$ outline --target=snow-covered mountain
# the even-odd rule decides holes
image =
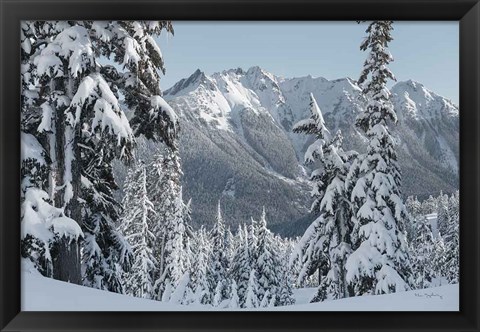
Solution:
[[[355,81],[348,78],[330,80],[308,76],[299,78],[280,78],[258,67],[252,67],[246,71],[239,69],[228,70],[208,76],[198,70],[188,78],[182,80],[166,91],[164,97],[180,116],[182,132],[180,145],[184,174],[184,193],[187,198],[193,198],[193,220],[201,225],[212,223],[216,204],[220,198],[228,222],[235,224],[249,221],[251,217],[258,218],[264,205],[271,227],[285,234],[300,234],[311,220],[307,213],[309,206],[308,183],[305,178],[308,171],[302,165],[303,152],[309,140],[306,136],[292,133],[291,128],[297,121],[308,117],[309,93],[313,93],[324,115],[327,126],[334,131],[341,129],[346,149],[365,150],[365,139],[354,126],[355,118],[363,106],[360,90]],[[441,191],[450,192],[458,188],[459,112],[456,105],[414,81],[398,82],[392,89],[393,101],[400,122],[391,128],[399,143],[399,158],[404,177],[403,191],[407,195],[427,196]]]

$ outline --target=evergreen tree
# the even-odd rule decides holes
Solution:
[[[232,280],[230,296],[230,299],[228,304],[228,308],[235,309],[239,308],[240,307],[239,298],[237,292],[237,285],[235,281],[236,280]]]
[[[346,258],[351,251],[350,241],[351,223],[351,211],[349,199],[349,192],[345,183],[349,164],[355,155],[345,153],[341,147],[342,137],[340,132],[332,137],[326,127],[320,110],[313,96],[309,95],[311,99],[310,107],[311,117],[298,123],[294,128],[294,132],[301,132],[309,134],[314,134],[316,139],[307,150],[305,157],[306,163],[311,163],[317,160],[318,168],[312,172],[311,178],[314,182],[314,188],[312,192],[315,201],[311,210],[318,215],[317,219],[311,224],[298,244],[292,257],[292,262],[300,265],[300,271],[297,282],[301,282],[305,277],[310,276],[317,270],[319,275],[319,289],[313,301],[321,301],[326,299],[327,293],[331,293],[334,298],[342,298],[347,296],[347,287],[345,277],[345,264]]]
[[[289,257],[290,257],[292,248],[288,239],[283,239],[276,235],[274,243],[274,250],[277,254],[277,267],[276,267],[279,280],[279,284],[276,299],[276,303],[272,304],[279,306],[293,305],[295,301],[292,288],[294,283],[293,276],[289,267]],[[273,301],[276,298],[272,298]]]
[[[225,238],[224,242],[225,246],[225,250],[227,262],[231,262],[232,260],[235,249],[235,239],[231,231],[230,226],[226,226],[225,231]],[[230,269],[230,264],[228,264],[226,269]]]
[[[243,308],[245,305],[247,291],[250,274],[251,269],[252,269],[249,255],[248,238],[248,234],[244,230],[243,226],[239,226],[238,234],[237,235],[239,238],[239,243],[233,256],[230,276],[235,282],[237,288],[237,292],[239,300],[239,306]]]
[[[210,252],[211,250],[208,235],[203,227],[197,231],[194,241],[193,252],[196,258],[195,264],[192,264],[191,271],[191,282],[190,287],[194,293],[193,297],[196,304],[211,304],[211,299],[210,290],[208,282],[207,272],[207,268],[209,261]]]
[[[297,277],[297,283],[302,284],[307,277],[318,271],[320,280],[328,269],[328,257],[326,250],[324,223],[317,220],[310,225],[298,243],[291,258],[291,265],[296,264],[299,269],[299,273]],[[324,146],[331,134],[326,127],[322,114],[312,93],[310,95],[310,118],[299,121],[293,128],[293,132],[314,135],[315,140],[307,149],[305,155],[305,164],[311,164],[317,160],[321,162],[324,158]],[[315,214],[319,214],[321,202],[327,185],[324,181],[322,164],[317,169],[313,170],[310,177],[313,187],[311,194],[313,201],[310,211]]]
[[[256,269],[257,260],[258,256],[257,243],[257,229],[255,219],[254,221],[252,217],[250,225],[245,225],[245,232],[247,240],[248,251],[248,255],[250,260],[249,264],[252,269]]]
[[[447,233],[448,225],[451,219],[449,205],[449,197],[445,193],[444,195],[442,191],[439,196],[435,200],[435,204],[437,216],[437,227],[438,231],[442,236]]]
[[[89,140],[85,140],[81,148],[83,174],[82,179],[84,203],[82,211],[83,225],[85,236],[82,253],[83,277],[83,284],[94,288],[103,289],[119,293],[123,293],[121,277],[123,272],[128,270],[131,266],[132,254],[129,243],[124,239],[123,234],[116,229],[116,222],[120,219],[121,207],[114,197],[114,190],[118,189],[113,175],[112,162],[115,155],[109,151],[104,142],[99,141],[94,144]]]
[[[245,308],[249,309],[258,307],[260,303],[259,304],[258,291],[258,287],[256,275],[256,271],[252,269],[250,273],[245,303]]]
[[[153,195],[156,197],[155,202],[156,219],[153,227],[158,240],[155,252],[155,256],[159,262],[158,279],[156,280],[155,287],[158,299],[166,298],[163,293],[169,283],[169,288],[175,289],[188,267],[187,265],[188,253],[185,246],[186,229],[184,219],[186,208],[182,196],[182,188],[180,182],[181,171],[178,151],[171,151],[163,158],[161,172],[161,183],[156,187]],[[158,174],[156,168],[150,167],[152,169]]]
[[[112,276],[120,273],[116,266],[123,265],[126,259],[124,242],[120,233],[115,233],[113,222],[118,215],[118,207],[113,206],[111,189],[115,187],[110,165],[114,158],[131,159],[134,136],[142,134],[172,145],[177,133],[178,121],[172,109],[161,99],[158,84],[159,75],[158,70],[163,70],[163,62],[160,51],[153,38],[163,29],[173,31],[169,22],[46,21],[22,22],[22,114],[22,130],[35,136],[46,154],[48,194],[54,206],[60,208],[83,228],[87,240],[83,249],[84,284],[118,291],[118,279]],[[61,241],[55,245],[56,256],[53,261],[53,277],[80,284],[82,277],[80,271],[80,241]],[[135,112],[132,122],[132,129],[118,101],[119,91],[123,94],[129,107]],[[101,56],[111,58],[124,69],[120,73],[113,66],[101,66],[96,59]],[[101,201],[94,206],[85,205],[99,194]]]
[[[166,231],[165,227],[166,219],[171,217],[172,211],[170,211],[171,205],[167,196],[173,196],[176,194],[168,191],[172,189],[171,183],[168,181],[168,177],[175,174],[167,174],[173,170],[171,169],[167,169],[168,164],[164,155],[160,149],[154,153],[151,163],[147,166],[147,190],[150,198],[154,206],[156,213],[151,225],[151,230],[157,239],[152,249],[155,256],[158,262],[158,269],[155,273],[155,278],[157,281],[163,272],[165,263],[164,263],[166,235]]]
[[[294,125],[293,130],[294,133],[301,133],[315,136],[315,141],[311,144],[310,144],[305,153],[304,160],[305,164],[309,165],[318,160],[323,160],[324,156],[323,151],[323,147],[330,137],[330,133],[326,127],[325,124],[322,113],[312,93],[310,95],[310,103],[309,105],[310,117],[300,121]],[[310,178],[313,186],[311,194],[313,201],[310,211],[318,215],[320,209],[320,205],[324,194],[326,184],[321,180],[324,180],[322,175],[323,173],[321,166],[312,172]]]
[[[285,270],[280,281],[280,290],[278,296],[278,305],[281,306],[294,305],[295,303],[295,299],[293,293],[292,284],[293,286],[293,280],[292,275],[287,271],[289,270]],[[286,265],[284,265],[284,268],[286,268]]]
[[[438,212],[437,198],[436,200],[431,194],[428,199],[422,202],[421,207],[421,214],[423,215],[430,214]]]
[[[87,99],[90,92],[79,90],[81,84],[96,73],[94,51],[85,27],[64,22],[38,22],[28,24],[28,40],[31,47],[22,49],[28,72],[23,78],[28,80],[23,84],[26,88],[23,92],[29,104],[28,125],[33,134],[38,138],[47,153],[50,164],[49,176],[50,196],[56,207],[64,208],[66,214],[82,226],[81,206],[78,202],[81,187],[79,163],[73,161],[81,161],[78,143],[81,137],[80,116],[93,132],[100,133],[104,131],[92,119],[93,106],[89,113],[80,111],[72,117],[71,112],[80,98]],[[53,273],[54,278],[79,284],[81,280],[79,242],[73,241],[68,243],[63,241],[55,245],[57,256],[54,260]],[[96,112],[104,113],[99,103]],[[35,86],[34,91],[29,91],[31,86]],[[112,109],[111,115],[116,115]],[[106,99],[103,104],[108,104]]]
[[[208,276],[210,291],[211,294],[219,293],[219,302],[220,302],[228,298],[228,280],[227,282],[228,274],[228,261],[225,250],[225,245],[224,241],[225,237],[225,227],[221,211],[220,202],[218,202],[217,211],[217,217],[210,235],[212,243],[212,249],[208,266]]]
[[[442,280],[448,275],[447,265],[447,254],[445,244],[443,238],[439,236],[434,241],[434,258],[432,261],[432,268],[434,276],[437,281],[440,281],[440,285],[442,284]]]
[[[341,147],[342,141],[341,133],[337,133],[325,147],[324,155],[325,159],[324,164],[326,183],[328,183],[320,208],[320,217],[314,222],[322,222],[325,239],[324,245],[327,251],[329,269],[326,275],[321,281],[317,293],[312,302],[321,301],[325,300],[328,293],[334,299],[344,298],[350,295],[348,290],[345,269],[346,260],[352,251],[351,238],[352,226],[351,222],[352,212],[349,200],[350,192],[346,184],[346,180],[348,169],[351,159],[357,156],[353,154],[346,154]]]
[[[415,283],[416,287],[421,289],[426,288],[430,285],[435,274],[432,265],[434,260],[435,248],[430,222],[424,217],[417,219],[415,231],[416,237],[411,243],[412,261],[412,268],[415,278]]]
[[[444,237],[445,241],[445,264],[446,276],[449,283],[459,283],[459,211],[459,193],[458,191],[449,198],[448,203],[449,219],[445,235]]]
[[[388,129],[388,122],[396,122],[397,118],[390,100],[390,93],[387,87],[387,81],[395,78],[387,65],[393,60],[387,46],[391,40],[392,21],[372,21],[366,30],[367,36],[360,48],[364,51],[370,50],[359,80],[367,103],[365,111],[358,116],[356,124],[366,135],[368,139],[367,153],[361,157],[358,178],[352,192],[351,198],[354,212],[352,219],[354,226],[352,237],[354,244],[354,251],[348,258],[346,264],[347,273],[346,278],[355,295],[388,293],[410,289],[411,277],[411,269],[408,249],[405,237],[405,221],[408,216],[400,194],[401,176],[395,149],[395,142]]]
[[[406,201],[405,205],[408,212],[410,216],[407,220],[406,226],[407,238],[408,243],[412,243],[416,238],[417,234],[416,233],[416,225],[420,220],[423,217],[421,213],[421,204],[417,197],[409,196]]]
[[[280,268],[278,259],[277,259],[273,240],[273,236],[266,226],[267,223],[265,210],[264,208],[259,222],[257,224],[258,230],[257,249],[258,255],[256,267],[258,281],[257,296],[262,303],[268,304],[273,297],[277,302],[277,293],[279,289],[280,280],[279,282],[280,275],[278,269]]]
[[[219,282],[215,288],[212,305],[215,307],[219,307],[223,300],[223,296],[222,294],[224,286],[223,286],[221,282]]]
[[[190,282],[190,276],[188,272],[186,272],[179,280],[178,284],[176,286],[169,297],[168,296],[168,300],[170,303],[179,304],[187,304],[190,300],[190,290],[189,286]],[[167,301],[167,298],[162,298],[162,301]]]
[[[156,269],[157,262],[151,249],[153,244],[156,240],[155,236],[148,227],[152,218],[155,214],[152,203],[147,196],[147,179],[145,165],[141,160],[136,166],[129,171],[126,182],[125,191],[125,196],[123,200],[124,212],[121,219],[121,226],[128,242],[132,244],[132,248],[134,260],[131,271],[125,275],[125,283],[126,293],[138,297],[150,299],[153,298],[153,284],[152,271]]]

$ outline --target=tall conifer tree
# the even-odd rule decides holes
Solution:
[[[405,221],[408,216],[400,194],[401,176],[395,148],[395,143],[387,125],[397,122],[397,118],[390,100],[390,92],[387,87],[387,81],[396,79],[388,67],[393,58],[388,49],[388,45],[392,40],[391,32],[393,28],[391,21],[372,21],[366,30],[367,36],[360,46],[361,50],[369,52],[358,83],[361,85],[366,101],[365,111],[358,116],[356,124],[366,135],[368,139],[367,153],[361,157],[359,165],[359,174],[351,196],[354,212],[353,218],[354,230],[352,235],[355,251],[347,258],[347,280],[355,295],[387,293],[411,289],[411,270],[409,254],[405,236]]]

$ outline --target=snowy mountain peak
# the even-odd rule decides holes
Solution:
[[[452,101],[437,94],[425,87],[423,84],[413,80],[408,80],[406,81],[399,82],[392,87],[391,91],[393,96],[392,100],[397,106],[397,112],[400,111],[402,115],[409,117],[428,120],[428,119],[445,117],[452,118],[458,118],[459,113],[458,108]]]
[[[421,83],[410,79],[410,80],[398,82],[392,88],[392,93],[396,93],[400,92],[407,93],[415,99],[422,99],[423,101],[432,100],[434,99],[431,92]]]
[[[246,206],[262,207],[272,197],[283,206],[294,200],[299,201],[304,192],[300,189],[305,183],[305,171],[302,165],[305,151],[311,142],[309,136],[293,133],[292,128],[294,124],[310,116],[310,93],[314,96],[327,128],[332,134],[341,129],[345,149],[363,152],[366,146],[364,134],[355,127],[356,116],[364,110],[362,92],[356,81],[350,78],[331,80],[320,77],[281,78],[257,66],[246,69],[234,68],[208,75],[198,70],[166,91],[165,99],[179,116],[182,130],[182,157],[186,171],[195,175],[187,187],[189,197],[220,196],[242,212],[231,219],[239,220],[244,216],[250,217],[252,212]],[[458,154],[458,108],[449,101],[414,81],[398,82],[392,89],[392,103],[400,121],[390,129],[399,143],[398,149],[400,165],[405,175],[404,192],[410,195],[422,195],[443,190],[448,193],[457,186]],[[299,220],[303,206],[293,206],[287,211],[268,210],[279,224]],[[201,203],[204,210],[195,216],[196,220],[205,221],[210,220],[208,214],[216,208],[208,203]],[[257,183],[263,183],[274,191],[266,194]],[[239,200],[246,192],[251,199]],[[420,188],[418,178],[425,179]],[[197,183],[205,180],[200,187]]]
[[[252,66],[247,70],[246,75],[252,77],[264,77],[268,78],[273,81],[276,81],[275,76],[271,73],[265,70],[258,66]]]
[[[212,83],[210,79],[206,76],[204,72],[199,69],[197,69],[192,75],[187,78],[182,79],[169,89],[165,91],[165,95],[176,95],[180,92],[184,90],[188,90],[190,91],[195,89],[198,85],[202,83],[206,84],[208,83]]]

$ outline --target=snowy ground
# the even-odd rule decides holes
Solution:
[[[24,269],[22,275],[22,311],[206,311],[214,309],[208,306],[188,306],[141,299],[109,292],[84,287],[43,277],[30,269]],[[309,300],[315,294],[315,289],[311,288],[297,289],[295,293],[297,304],[293,306],[278,307],[258,310],[293,311],[459,311],[459,290],[458,285],[447,285],[428,289],[385,295],[367,296],[310,304]]]

